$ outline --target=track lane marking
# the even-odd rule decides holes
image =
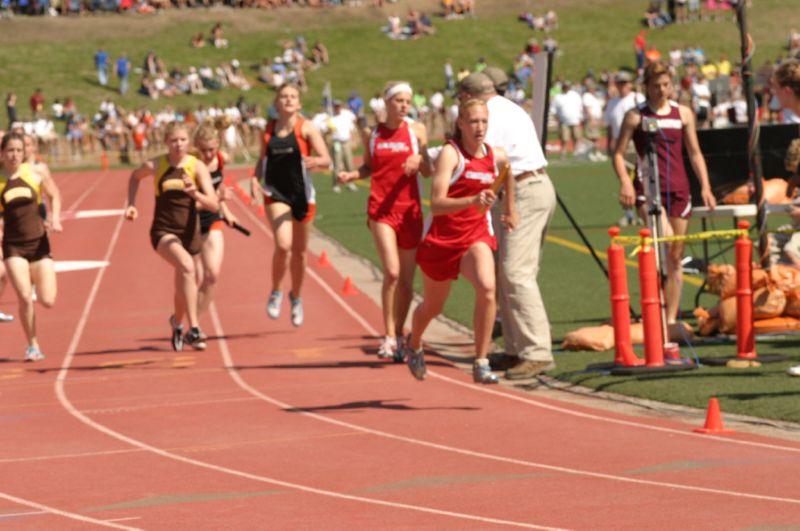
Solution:
[[[317,488],[258,475],[187,457],[156,447],[118,432],[92,419],[74,406],[67,395],[65,388],[66,378],[81,338],[107,269],[103,268],[98,271],[54,384],[57,399],[64,409],[75,418],[86,425],[117,440],[168,459],[226,474],[304,492],[342,500],[364,503],[397,509],[403,509],[430,514],[486,523],[542,530],[558,530],[558,528],[504,520],[387,501],[341,493]],[[120,218],[112,235],[104,260],[109,260],[118,240],[124,218]],[[212,305],[212,312],[216,317],[216,308]]]
[[[60,516],[70,519],[93,524],[100,526],[132,531],[140,531],[140,529],[117,524],[109,521],[100,520],[48,506],[40,503],[14,496],[6,493],[0,492],[0,497],[18,504],[37,509],[44,513]],[[4,515],[0,515],[1,521]]]

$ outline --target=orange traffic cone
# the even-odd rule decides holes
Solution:
[[[707,415],[704,428],[696,428],[692,431],[699,433],[710,434],[731,434],[736,432],[733,430],[724,428],[719,405],[717,398],[710,398],[708,406]]]
[[[105,150],[104,149],[101,153],[100,159],[101,163],[101,167],[103,171],[107,171],[109,168],[109,162],[107,154]]]
[[[326,268],[331,267],[331,264],[328,257],[327,252],[323,250],[319,256],[318,265],[318,266],[322,268]]]
[[[342,295],[349,296],[353,296],[358,295],[358,292],[354,286],[351,279],[348,275],[345,279],[344,285],[341,291]]]
[[[265,218],[266,216],[265,208],[263,204],[260,204],[258,207],[257,212],[257,216],[261,218]]]

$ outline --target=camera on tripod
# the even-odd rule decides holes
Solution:
[[[653,117],[642,117],[642,127],[645,132],[651,135],[653,135],[657,133],[659,129],[658,119]]]

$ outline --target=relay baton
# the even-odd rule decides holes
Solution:
[[[500,174],[494,181],[491,187],[492,192],[497,195],[500,189],[503,185],[509,174],[510,170],[510,166],[507,162],[501,170]],[[480,209],[480,213],[485,213],[487,209],[485,206]]]
[[[231,225],[232,228],[249,237],[251,235],[251,231],[250,230],[235,222],[234,221]]]

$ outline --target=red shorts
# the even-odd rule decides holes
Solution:
[[[484,241],[492,250],[496,250],[496,241],[493,236],[487,235],[466,246],[454,247],[447,247],[425,240],[419,245],[416,255],[416,262],[425,275],[436,281],[456,280],[459,276],[461,259],[470,247],[476,243]]]
[[[423,220],[421,212],[415,212],[412,210],[406,210],[405,212],[381,214],[374,217],[369,215],[368,222],[368,227],[370,222],[376,222],[388,225],[394,230],[397,236],[398,247],[405,250],[414,249],[419,245],[422,237],[423,227]]]
[[[691,195],[689,191],[672,191],[661,193],[661,200],[663,209],[667,216],[676,218],[687,219],[691,217],[691,212],[692,208],[691,201]],[[638,179],[634,181],[634,186],[636,194],[636,205],[637,209],[646,203],[646,197],[642,186]]]
[[[314,219],[316,211],[316,203],[309,203],[307,212],[304,218],[300,221],[303,223],[310,223]],[[272,204],[280,201],[276,201],[268,196],[264,196],[264,202],[265,206]]]

